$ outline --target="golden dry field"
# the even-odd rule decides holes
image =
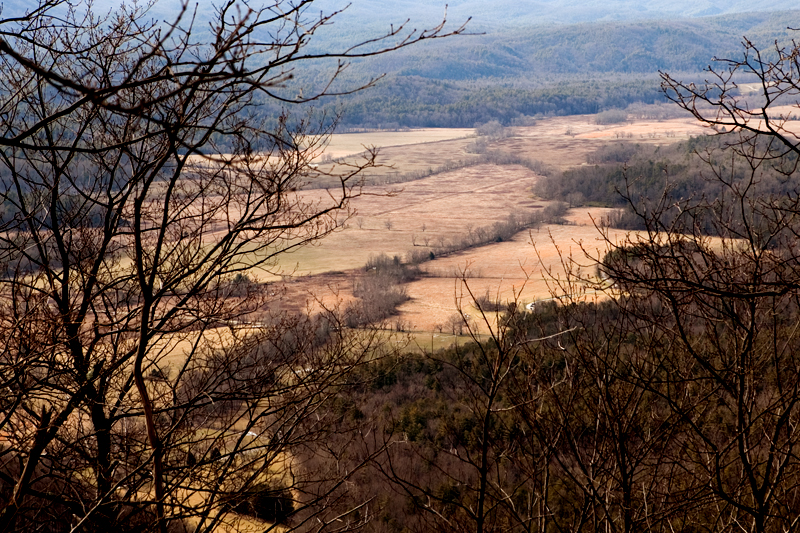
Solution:
[[[262,273],[262,280],[279,281],[275,286],[282,296],[283,308],[308,309],[348,305],[354,299],[352,292],[354,281],[371,255],[381,254],[405,256],[410,250],[429,250],[468,233],[474,229],[507,219],[510,213],[525,215],[548,205],[533,196],[531,190],[539,176],[523,166],[479,164],[396,185],[368,185],[350,205],[352,212],[343,229],[338,230],[318,243],[282,256],[272,273]],[[587,273],[594,274],[594,266],[586,254],[599,257],[608,248],[595,224],[607,211],[599,208],[571,209],[567,225],[548,225],[518,234],[513,240],[475,248],[422,263],[424,277],[405,286],[410,298],[386,326],[415,332],[436,345],[453,336],[447,329],[461,306],[481,333],[488,331],[471,302],[470,294],[502,301],[516,300],[524,304],[549,298],[564,291],[552,279],[564,276],[563,262],[571,257]],[[586,156],[607,143],[626,142],[665,144],[712,132],[690,117],[664,120],[635,120],[620,124],[595,125],[593,115],[540,119],[535,126],[511,128],[512,136],[490,143],[489,148],[533,160],[539,160],[560,169],[586,164]],[[406,145],[414,132],[391,132],[383,134],[350,134],[333,137],[328,149],[337,154],[356,149],[360,139],[373,135],[373,144],[394,144],[380,151],[379,162],[390,167],[378,170],[403,174],[477,157],[465,150],[474,138],[459,138]],[[307,190],[299,193],[305,202],[326,201],[327,190]],[[613,242],[623,239],[626,232],[612,230],[608,235]],[[457,130],[449,134],[465,136],[470,130]],[[435,132],[445,138],[446,132]]]
[[[558,117],[542,120],[532,127],[514,128],[514,136],[495,143],[492,148],[505,152],[540,161],[563,170],[567,168],[585,164],[588,155],[607,143],[624,141],[640,143],[668,144],[694,136],[708,134],[711,130],[701,125],[692,117],[661,120],[637,120],[619,124],[603,125],[594,124],[594,115],[579,115],[575,116]]]
[[[422,264],[423,278],[405,285],[411,299],[399,307],[399,313],[388,322],[387,327],[408,331],[441,334],[452,339],[452,332],[448,333],[448,324],[458,312],[459,306],[476,320],[479,315],[472,305],[472,296],[488,295],[494,301],[517,301],[523,304],[548,299],[555,293],[563,293],[556,283],[557,278],[563,279],[565,273],[562,261],[574,261],[571,267],[582,266],[585,274],[594,275],[592,261],[586,256],[601,257],[607,249],[607,243],[593,223],[605,214],[606,208],[573,209],[568,218],[571,225],[545,225],[535,230],[521,232],[511,241],[493,244],[448,255]],[[292,309],[319,309],[321,304],[331,308],[337,305],[345,306],[354,300],[352,290],[355,277],[360,275],[360,271],[338,272],[287,279],[282,288],[282,297]],[[619,230],[610,230],[608,236],[612,242],[620,242],[627,233]],[[487,333],[486,324],[477,319],[477,331]]]
[[[435,247],[446,241],[467,233],[470,229],[507,219],[509,214],[531,212],[542,208],[548,203],[535,200],[530,190],[537,178],[536,174],[521,166],[478,165],[394,186],[365,186],[360,196],[351,202],[353,212],[344,229],[336,231],[318,243],[281,256],[276,274],[299,276],[352,269],[363,266],[371,254],[402,255],[415,247]],[[327,191],[309,190],[300,193],[307,202],[326,202]]]
[[[478,332],[486,333],[486,324],[472,304],[473,297],[488,295],[492,301],[508,302],[513,301],[523,304],[549,299],[565,291],[556,282],[565,278],[565,263],[572,268],[582,268],[583,274],[594,276],[594,265],[590,257],[602,257],[609,246],[591,220],[592,215],[597,221],[607,210],[595,208],[590,211],[572,210],[569,225],[545,225],[538,229],[520,233],[512,241],[494,244],[465,251],[426,263],[422,267],[428,276],[407,285],[411,300],[400,306],[397,320],[412,331],[446,331],[448,323],[460,307],[475,320]],[[620,242],[627,233],[619,230],[609,230],[608,237],[613,242]],[[594,297],[590,289],[586,296]]]
[[[710,133],[710,129],[701,125],[692,117],[657,120],[633,120],[622,124],[596,125],[594,115],[579,115],[540,119],[535,126],[507,128],[511,137],[491,143],[490,149],[543,162],[561,169],[585,164],[587,155],[609,142],[627,141],[640,143],[667,144],[698,135]],[[335,157],[363,152],[367,146],[379,147],[378,167],[366,171],[367,183],[379,183],[412,173],[435,169],[449,163],[472,160],[479,156],[466,150],[476,139],[468,134],[474,130],[458,129],[414,130],[408,132],[395,132],[360,134],[334,134],[326,152]],[[418,131],[423,140],[416,144],[409,144]]]
[[[319,159],[326,155],[335,158],[339,158],[349,156],[363,152],[369,147],[374,146],[384,149],[391,147],[395,147],[453,140],[474,136],[474,129],[468,128],[429,128],[425,129],[418,129],[395,131],[382,131],[359,133],[336,134],[332,136]]]

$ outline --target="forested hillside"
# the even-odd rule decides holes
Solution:
[[[505,78],[539,84],[566,76],[606,73],[635,73],[650,74],[660,69],[686,72],[703,70],[713,57],[725,57],[738,53],[743,35],[764,49],[777,41],[787,46],[794,34],[788,27],[796,27],[800,22],[800,11],[784,11],[776,13],[763,12],[694,19],[588,23],[565,25],[533,25],[442,41],[404,50],[400,53],[353,65],[353,71],[363,73],[378,70],[400,75],[417,75],[433,79],[472,80],[483,78]]]
[[[585,22],[655,19],[691,18],[748,12],[755,10],[766,11],[796,9],[796,3],[785,0],[760,1],[756,7],[750,2],[739,0],[727,2],[716,0],[702,0],[698,1],[680,0],[672,2],[620,0],[586,2],[577,0],[558,1],[554,0],[523,1],[503,0],[484,2],[477,0],[458,0],[447,3],[449,16],[455,21],[472,16],[477,27],[484,30],[541,24],[571,24]],[[435,2],[416,0],[407,0],[398,2],[355,2],[339,21],[340,25],[372,25],[386,20],[397,21],[408,17],[416,24],[427,24],[441,17],[444,5]],[[319,4],[323,8],[340,9],[350,3],[344,0],[327,0]]]
[[[663,100],[657,71],[682,72],[682,79],[703,81],[703,71],[714,59],[736,56],[744,35],[768,54],[771,46],[789,44],[795,33],[788,28],[800,26],[800,11],[751,13],[703,18],[650,21],[528,26],[426,43],[390,56],[354,62],[340,78],[337,88],[344,90],[385,74],[374,88],[355,95],[326,99],[321,105],[330,115],[336,109],[343,112],[342,124],[375,127],[469,127],[496,118],[506,124],[523,115],[592,113],[637,102],[651,103]],[[299,86],[313,85],[316,80],[328,79],[319,72],[307,71],[281,90],[289,100],[297,95]],[[336,35],[345,43],[347,32]],[[276,113],[276,108],[264,112]]]
[[[789,28],[800,27],[800,13],[795,2],[780,0],[760,2],[683,1],[667,3],[651,1],[569,2],[546,0],[535,2],[461,0],[448,4],[445,29],[452,30],[467,22],[468,34],[455,39],[431,40],[390,55],[352,60],[331,89],[345,93],[384,75],[371,90],[312,102],[329,117],[342,113],[341,125],[384,128],[401,127],[468,127],[495,119],[509,124],[514,118],[540,114],[584,114],[640,102],[652,103],[661,100],[658,71],[682,72],[682,79],[702,79],[702,72],[714,59],[735,56],[744,35],[764,50],[775,44],[788,45],[795,34]],[[342,9],[330,24],[320,26],[302,50],[310,55],[343,49],[361,41],[365,35],[379,36],[409,20],[406,29],[427,30],[443,22],[445,4],[412,0],[388,3],[324,0],[299,16],[305,25]],[[297,101],[328,83],[332,64],[312,61],[270,92],[288,101]],[[183,25],[192,23],[199,32],[207,31],[215,10],[211,4],[188,6]],[[172,20],[179,12],[179,1],[156,3],[146,11],[151,20]],[[286,104],[265,96],[256,114],[276,118]],[[22,13],[30,6],[16,0],[4,3],[3,15]],[[94,4],[97,13],[106,13],[117,5],[106,0]]]

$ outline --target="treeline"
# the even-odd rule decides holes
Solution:
[[[681,205],[689,201],[701,201],[712,202],[722,200],[731,194],[731,185],[743,184],[764,199],[778,198],[793,194],[794,188],[793,181],[787,177],[785,168],[791,168],[794,157],[789,155],[774,166],[767,160],[754,171],[744,159],[729,147],[727,143],[737,143],[737,137],[721,135],[699,137],[666,146],[658,146],[622,142],[602,147],[587,156],[588,165],[546,175],[535,184],[534,192],[543,198],[565,200],[572,206],[588,205],[620,208],[617,212],[602,222],[607,225],[628,229],[642,229],[642,218],[636,214],[651,212],[660,205]],[[709,234],[715,232],[709,212],[703,218],[692,221]],[[673,213],[664,211],[662,223],[666,226],[670,224]],[[725,180],[715,179],[715,172],[725,176]],[[714,170],[708,164],[709,160],[715,164]],[[724,209],[737,209],[732,204]],[[757,173],[757,179],[753,180],[753,172]]]
[[[702,71],[717,57],[737,57],[743,35],[759,46],[765,57],[772,57],[774,44],[788,45],[794,34],[786,27],[800,27],[800,10],[775,13],[753,13],[696,19],[539,26],[441,41],[372,60],[354,61],[333,87],[333,91],[348,91],[386,73],[385,78],[369,89],[343,98],[331,97],[313,103],[315,108],[329,117],[341,113],[341,127],[395,128],[400,127],[469,127],[494,120],[507,124],[522,116],[590,114],[639,102],[648,104],[663,102],[658,71],[667,71],[686,80],[703,81]],[[321,88],[328,82],[326,65],[319,65],[301,72],[276,90],[290,101]],[[253,110],[261,116],[279,116],[281,108],[265,100]]]
[[[388,129],[427,127],[451,127],[468,128],[495,120],[507,126],[525,117],[582,114],[591,114],[614,108],[624,108],[633,103],[653,104],[667,102],[660,89],[660,82],[656,75],[641,76],[621,75],[599,81],[587,81],[583,79],[560,79],[541,87],[532,87],[524,83],[474,83],[431,79],[415,75],[388,75],[374,87],[343,98],[325,98],[307,105],[292,106],[290,110],[298,117],[305,117],[309,112],[326,125],[338,117],[338,127],[344,130],[353,128]],[[282,113],[284,109],[265,100],[252,109],[257,118],[268,121]],[[365,81],[360,78],[352,81],[350,86]]]
[[[365,326],[370,324],[381,323],[397,313],[397,307],[409,299],[406,289],[403,285],[418,278],[422,274],[417,264],[404,262],[396,255],[391,258],[385,254],[380,254],[369,258],[362,275],[353,280],[353,294],[358,300],[348,305],[344,312],[344,324],[352,328]]]
[[[442,173],[482,164],[505,165],[520,165],[540,175],[548,175],[553,173],[553,168],[541,161],[527,158],[514,154],[498,151],[481,149],[479,144],[473,148],[477,156],[472,158],[452,161],[438,167],[425,170],[408,172],[403,174],[390,175],[385,177],[385,184],[408,182]]]
[[[342,126],[357,125],[369,127],[468,127],[496,120],[507,126],[520,117],[583,114],[590,114],[611,108],[624,108],[635,101],[650,104],[666,101],[655,78],[609,81],[605,83],[563,82],[544,88],[521,88],[494,86],[474,88],[451,82],[445,82],[414,76],[403,76],[385,80],[379,86],[349,98],[346,105],[338,102],[326,102],[320,107],[330,114],[333,109],[342,109]]]
[[[635,202],[660,197],[667,188],[674,197],[685,196],[702,188],[702,183],[698,174],[707,169],[700,160],[692,157],[693,143],[681,143],[665,147],[622,142],[603,147],[588,155],[587,160],[590,164],[547,176],[536,183],[533,192],[547,200],[570,198],[573,205],[594,205],[610,207],[623,207],[629,204],[628,197]]]
[[[432,246],[428,248],[428,239],[423,237],[425,244],[422,250],[412,250],[407,255],[408,262],[416,264],[438,257],[493,243],[503,242],[510,240],[518,233],[526,229],[537,227],[541,224],[558,224],[564,222],[563,216],[567,213],[567,205],[563,202],[555,202],[545,207],[525,214],[511,213],[505,221],[499,221],[490,225],[474,228],[470,228],[466,235],[449,240],[441,238]]]
[[[729,360],[720,353],[732,338],[714,328],[704,329],[706,316],[679,318],[691,333],[677,346],[667,329],[679,325],[653,301],[576,303],[564,307],[553,302],[538,304],[534,313],[513,311],[506,316],[506,336],[433,354],[386,358],[368,367],[355,379],[364,385],[342,402],[343,417],[372,421],[380,431],[374,440],[387,448],[350,489],[354,501],[369,501],[362,514],[370,517],[365,530],[377,532],[556,531],[600,531],[612,525],[620,531],[719,531],[725,524],[763,522],[758,532],[780,531],[780,525],[796,518],[800,467],[792,453],[797,447],[795,428],[781,428],[783,399],[796,396],[797,375],[783,370],[779,364],[795,364],[800,341],[792,332],[799,316],[797,305],[768,320],[787,344],[774,350],[754,349],[753,362],[739,375],[733,365],[737,349]],[[758,486],[747,483],[749,473],[774,488],[764,499],[771,507],[748,504]],[[736,398],[752,409],[752,416],[737,418]],[[769,469],[770,453],[779,454],[780,472]],[[727,390],[726,385],[742,382],[749,388]],[[747,437],[749,447],[736,447],[736,440]],[[760,329],[757,338],[764,341],[771,332]],[[706,371],[698,367],[697,358],[712,366]],[[522,339],[528,339],[531,348],[519,348]]]

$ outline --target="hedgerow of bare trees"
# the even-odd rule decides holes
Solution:
[[[92,5],[52,1],[33,6],[27,14],[0,20],[0,200],[2,204],[0,299],[0,531],[215,530],[223,524],[236,529],[246,514],[295,528],[338,529],[349,511],[335,503],[350,473],[336,470],[336,456],[346,450],[324,445],[332,416],[328,400],[347,383],[348,372],[371,353],[371,334],[343,334],[334,312],[317,319],[269,316],[270,288],[256,280],[281,253],[319,238],[338,227],[336,215],[358,191],[359,172],[373,164],[373,153],[360,164],[337,166],[327,201],[307,201],[294,192],[318,176],[310,164],[332,125],[286,113],[276,122],[259,121],[251,111],[257,98],[304,103],[334,92],[331,84],[307,95],[288,98],[283,90],[305,61],[332,59],[331,83],[351,58],[378,54],[448,34],[443,25],[421,33],[395,25],[388,33],[339,51],[309,52],[308,41],[337,15],[314,12],[311,0],[271,2],[257,9],[231,1],[219,4],[205,29],[187,2],[173,21],[152,21],[146,4],[130,4],[106,14],[93,12]]]

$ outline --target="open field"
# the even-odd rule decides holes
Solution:
[[[384,132],[333,135],[330,146],[344,151],[361,150],[364,141],[372,140],[373,144],[394,143],[380,151],[378,162],[382,167],[366,170],[366,182],[362,196],[351,201],[353,215],[345,227],[313,246],[307,246],[280,257],[280,263],[269,273],[260,275],[265,280],[275,280],[280,274],[297,276],[353,269],[364,265],[370,254],[402,255],[415,246],[433,246],[468,232],[470,228],[504,219],[511,213],[547,205],[531,197],[530,189],[537,178],[530,170],[517,166],[476,165],[398,184],[384,184],[414,172],[424,172],[449,164],[474,160],[479,156],[465,151],[475,138],[451,138],[465,135],[472,130],[454,130],[417,130],[409,132]],[[690,117],[657,121],[642,120],[610,125],[596,125],[593,115],[541,118],[535,126],[510,128],[511,137],[490,143],[489,149],[504,152],[530,160],[538,160],[559,169],[586,164],[586,156],[609,142],[643,142],[657,144],[671,143],[686,137],[710,132]],[[300,192],[304,200],[330,202],[325,189],[311,189]],[[418,144],[406,144],[418,138],[424,141]]]
[[[606,143],[624,141],[642,143],[667,144],[693,136],[712,133],[711,129],[700,124],[691,116],[661,120],[632,120],[621,124],[595,125],[595,114],[542,118],[534,126],[506,128],[511,137],[492,142],[488,148],[533,160],[539,160],[560,169],[585,164],[587,155]],[[434,128],[407,131],[333,134],[325,148],[320,150],[316,159],[318,163],[328,156],[354,163],[361,161],[359,157],[369,147],[379,148],[376,166],[365,171],[363,176],[368,184],[383,184],[413,173],[434,170],[444,165],[477,159],[478,155],[466,149],[475,142],[474,130],[465,128]],[[798,109],[789,105],[774,108],[773,113],[798,116]],[[335,172],[337,165],[321,164],[320,169]],[[207,164],[210,159],[197,156],[192,160],[199,164]]]
[[[669,119],[659,121],[647,120],[637,120],[624,123],[607,125],[598,125],[594,123],[594,115],[581,115],[577,116],[556,117],[542,120],[532,127],[513,128],[514,136],[492,144],[493,149],[535,160],[539,160],[560,170],[585,164],[587,155],[608,143],[624,141],[640,143],[668,144],[694,136],[708,134],[712,130],[701,125],[692,117]]]
[[[643,143],[667,144],[693,136],[708,134],[712,130],[701,125],[691,116],[661,120],[632,120],[621,124],[595,125],[595,115],[577,115],[539,119],[535,126],[506,128],[512,134],[508,138],[490,143],[488,148],[534,160],[539,160],[560,169],[585,164],[587,155],[606,143],[623,141]],[[367,171],[367,181],[380,183],[384,179],[437,168],[449,162],[470,160],[479,157],[465,149],[475,141],[470,129],[443,129],[439,130],[414,130],[410,132],[383,132],[359,134],[334,134],[325,153],[346,155],[363,152],[366,145],[381,147],[377,161],[380,167]],[[796,108],[786,108],[786,113],[797,112]],[[412,144],[416,135],[420,135],[417,144]]]
[[[385,149],[389,147],[395,147],[460,139],[474,135],[474,130],[470,128],[430,128],[399,131],[381,131],[362,133],[333,134],[320,157],[328,156],[334,158],[344,157],[364,152],[366,148],[373,146]]]
[[[577,225],[547,225],[535,230],[518,234],[512,241],[494,244],[458,253],[426,263],[422,267],[429,276],[406,285],[411,300],[400,306],[396,320],[412,331],[447,331],[447,324],[458,311],[459,306],[477,322],[478,330],[485,333],[486,328],[472,304],[472,296],[478,297],[488,294],[492,301],[517,301],[523,304],[552,298],[552,293],[563,293],[552,278],[564,278],[563,261],[571,257],[576,263],[572,266],[582,265],[586,274],[594,275],[593,263],[584,253],[600,258],[608,248],[597,228],[591,224]],[[611,230],[608,237],[613,241],[619,241],[627,234],[622,230]],[[575,218],[587,223],[589,217],[575,209]],[[593,217],[602,216],[601,210],[594,208]],[[590,299],[594,294],[586,294]]]
[[[362,196],[350,203],[356,214],[348,221],[349,227],[326,238],[320,244],[297,251],[281,259],[280,270],[301,275],[352,269],[363,265],[370,253],[402,254],[413,247],[410,237],[415,236],[419,246],[426,237],[433,246],[441,238],[449,239],[474,227],[506,218],[510,212],[547,205],[531,197],[530,189],[537,178],[533,172],[518,166],[477,165],[395,185],[373,185],[364,187]],[[511,128],[514,136],[491,143],[490,149],[503,151],[529,159],[537,159],[560,168],[585,164],[587,155],[605,144],[622,140],[653,143],[670,143],[690,136],[709,132],[690,117],[658,121],[639,121],[603,126],[594,124],[594,115],[543,118],[535,126]],[[402,173],[475,157],[463,150],[472,139],[454,140],[385,148],[379,158],[382,163],[395,166],[394,172]],[[327,191],[309,190],[302,193],[306,200],[324,199]],[[338,138],[373,134],[344,134],[333,136],[332,144],[339,143]],[[386,136],[397,135],[409,139],[408,132],[388,132]],[[575,135],[564,135],[568,129]],[[374,172],[388,172],[385,168]],[[392,227],[387,229],[387,220]]]
[[[404,255],[410,250],[432,249],[473,229],[506,219],[509,213],[525,214],[548,205],[533,197],[530,189],[539,177],[525,167],[480,164],[396,185],[366,185],[361,196],[350,203],[354,213],[343,228],[316,244],[282,256],[276,272],[284,274],[283,299],[294,309],[345,306],[352,301],[353,279],[372,254]],[[581,247],[598,257],[607,249],[595,224],[608,210],[583,208],[570,211],[570,225],[550,225],[518,234],[513,240],[457,253],[422,264],[426,277],[405,286],[411,299],[399,308],[399,314],[391,320],[390,327],[438,335],[429,339],[437,346],[453,336],[447,325],[453,322],[459,304],[473,319],[478,316],[460,276],[466,272],[468,289],[477,297],[488,293],[491,300],[530,302],[550,298],[553,291],[560,292],[544,275],[563,276],[562,258],[571,256],[593,270]],[[711,132],[689,117],[657,121],[639,120],[618,124],[596,125],[592,115],[540,119],[535,126],[512,128],[512,136],[489,144],[489,148],[533,160],[539,160],[561,169],[586,164],[586,156],[611,141],[665,144]],[[394,165],[394,171],[403,173],[476,157],[465,150],[471,139],[451,140],[385,148],[380,157],[382,163]],[[324,198],[325,190],[308,190],[301,193],[306,201]],[[624,231],[611,231],[610,239],[622,239]],[[274,274],[263,279],[277,279]]]
[[[406,183],[394,188],[375,186],[365,187],[361,196],[351,202],[354,213],[344,229],[335,232],[318,243],[281,256],[276,272],[297,276],[353,269],[363,266],[372,254],[402,255],[414,248],[433,248],[441,243],[465,234],[471,229],[507,219],[510,213],[534,212],[549,203],[535,201],[530,191],[537,178],[532,171],[520,166],[479,165]],[[312,190],[301,192],[308,202],[324,199],[325,191]]]
[[[349,270],[363,266],[371,254],[403,255],[411,249],[441,246],[442,242],[466,234],[471,229],[505,219],[509,213],[523,213],[544,207],[546,203],[533,198],[530,191],[537,178],[536,174],[524,167],[480,164],[394,185],[368,185],[363,188],[362,195],[351,202],[352,216],[343,227],[313,246],[306,246],[281,256],[275,267],[258,275],[263,280],[275,280],[282,276],[299,276]],[[509,128],[512,136],[489,144],[489,149],[504,152],[530,160],[539,160],[560,169],[585,164],[587,155],[608,143],[626,142],[671,143],[686,137],[709,132],[690,117],[657,121],[642,120],[610,125],[596,125],[594,115],[541,118],[534,126]],[[378,161],[385,167],[367,170],[368,182],[381,183],[381,178],[438,168],[449,163],[472,160],[479,156],[465,151],[475,138],[452,138],[465,135],[472,130],[461,129],[333,135],[330,146],[344,151],[361,149],[364,141],[396,144],[382,150]],[[325,189],[311,189],[298,192],[304,201],[331,201]],[[422,138],[423,142],[418,144],[403,144]]]
[[[455,161],[475,159],[477,155],[467,153],[464,149],[474,141],[474,128],[432,128],[401,131],[383,131],[363,133],[332,134],[323,147],[321,138],[309,136],[307,145],[314,144],[313,150],[316,154],[314,165],[327,172],[335,172],[341,166],[326,162],[329,158],[342,159],[351,164],[363,163],[363,155],[371,146],[379,149],[376,166],[365,171],[362,176],[369,184],[381,184],[388,180],[396,181],[398,176],[416,172],[425,172]],[[217,166],[222,161],[230,158],[230,153],[217,156],[205,155],[194,155],[189,157],[189,163],[198,167]],[[278,162],[277,158],[265,157],[264,162]]]
[[[475,160],[480,156],[468,152],[467,147],[474,143],[474,136],[437,141],[431,141],[415,144],[380,146],[373,167],[364,170],[360,176],[365,185],[384,185],[407,181],[429,175],[442,167],[455,164],[461,166]],[[316,166],[323,172],[335,175],[341,171],[348,171],[342,166],[342,162],[348,165],[363,165],[365,161],[365,148],[372,145],[358,146],[359,151],[336,162],[323,162],[320,157]],[[315,180],[314,187],[336,186],[337,182],[333,178],[322,176]],[[335,139],[341,134],[335,134],[331,143],[340,142]]]
[[[531,189],[539,176],[523,166],[478,164],[395,185],[366,185],[350,205],[351,215],[342,228],[319,242],[280,256],[277,266],[258,275],[262,281],[283,281],[274,285],[281,300],[277,309],[307,310],[347,306],[352,300],[353,281],[372,254],[405,255],[411,250],[422,251],[434,249],[477,228],[505,220],[510,214],[527,215],[548,205],[532,196]],[[600,219],[606,210],[582,208],[570,211],[570,225],[551,225],[517,235],[515,239],[439,258],[422,265],[427,276],[406,286],[411,300],[401,306],[390,326],[416,332],[437,332],[435,345],[445,341],[448,322],[453,322],[460,296],[465,312],[478,316],[460,276],[466,271],[468,287],[472,294],[502,301],[517,299],[524,303],[549,298],[555,288],[544,279],[544,272],[563,276],[562,257],[582,258],[581,245],[599,256],[606,249],[593,222]],[[540,160],[559,169],[585,164],[587,155],[608,143],[627,142],[665,144],[710,132],[690,117],[657,121],[641,120],[609,125],[595,125],[593,116],[573,116],[542,119],[535,126],[511,128],[511,137],[489,143],[489,148],[532,160]],[[380,152],[380,162],[395,168],[374,171],[406,174],[476,157],[465,150],[472,138],[451,138],[468,134],[471,130],[452,130],[333,135],[330,150],[362,150],[361,144],[369,138],[372,144],[394,143]],[[321,188],[297,192],[305,202],[325,202],[329,192]],[[611,239],[622,238],[623,232],[611,232]],[[407,144],[416,138],[424,141],[419,144]]]
[[[388,321],[387,326],[413,332],[430,332],[414,339],[422,348],[446,346],[455,340],[449,327],[460,307],[475,320],[479,315],[473,306],[470,291],[476,297],[488,294],[491,299],[504,302],[516,300],[524,304],[551,298],[553,292],[562,292],[549,277],[564,278],[562,260],[570,257],[590,274],[594,275],[594,268],[584,252],[600,258],[608,247],[592,221],[600,219],[607,210],[599,208],[587,209],[573,209],[568,217],[571,225],[545,225],[538,229],[520,233],[511,241],[493,244],[449,255],[421,264],[425,277],[405,285],[411,299],[400,306],[398,315]],[[287,279],[283,287],[283,300],[294,310],[319,309],[321,303],[330,308],[338,305],[343,307],[354,300],[352,294],[353,280],[360,272],[350,271]],[[620,230],[611,230],[608,237],[615,241],[621,240],[627,233]],[[477,331],[485,334],[487,330],[485,323],[477,323]],[[466,286],[462,280],[463,275],[466,279]]]

